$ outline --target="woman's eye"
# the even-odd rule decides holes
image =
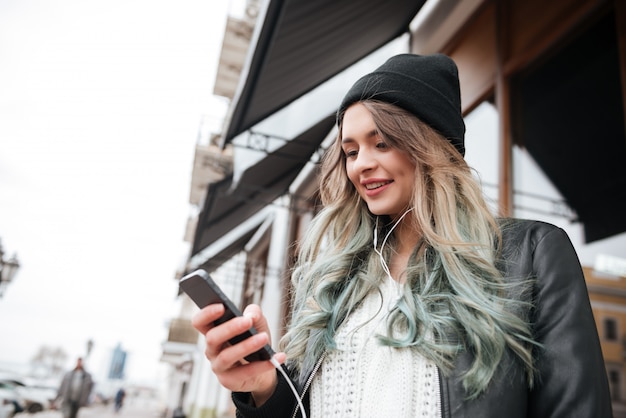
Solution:
[[[344,153],[347,158],[353,157],[357,155],[357,151],[355,150],[344,150]]]
[[[376,147],[382,149],[388,148],[388,145],[384,142],[380,142],[376,144]]]

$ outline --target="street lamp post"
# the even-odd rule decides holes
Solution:
[[[0,242],[0,298],[2,297],[5,289],[10,283],[14,278],[20,266],[19,262],[15,254],[6,260],[4,256],[4,251],[2,247],[1,240]]]

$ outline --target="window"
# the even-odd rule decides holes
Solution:
[[[494,214],[498,214],[499,160],[498,119],[497,110],[491,101],[484,101],[469,114],[465,118],[465,122],[467,130],[465,137],[466,152],[465,159],[471,167],[475,169],[479,178],[483,191],[484,195]]]
[[[615,318],[605,318],[603,322],[604,334],[604,339],[608,341],[618,341],[618,331],[617,322]]]
[[[615,401],[619,401],[622,399],[621,392],[621,388],[622,374],[618,365],[608,365],[607,370],[607,375],[608,377],[611,396],[611,399]]]

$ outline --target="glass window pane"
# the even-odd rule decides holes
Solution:
[[[493,211],[497,214],[498,201],[499,169],[498,115],[495,106],[486,100],[465,117],[466,130],[465,143],[466,152],[465,159],[472,168],[476,170],[478,176],[483,188],[483,192]]]

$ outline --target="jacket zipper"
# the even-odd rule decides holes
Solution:
[[[301,393],[301,398],[304,397],[310,386],[323,361],[326,356],[326,352],[324,352],[320,358],[318,360],[314,368],[310,374],[305,384]],[[297,404],[296,407],[292,416],[292,418],[296,418],[299,411],[299,407]]]
[[[436,373],[437,379],[437,383],[435,386],[436,394],[436,398],[438,398],[440,403],[439,406],[439,414],[441,418],[444,418],[443,400],[443,396],[441,388],[442,383],[441,374],[439,367],[436,367],[437,375]]]

